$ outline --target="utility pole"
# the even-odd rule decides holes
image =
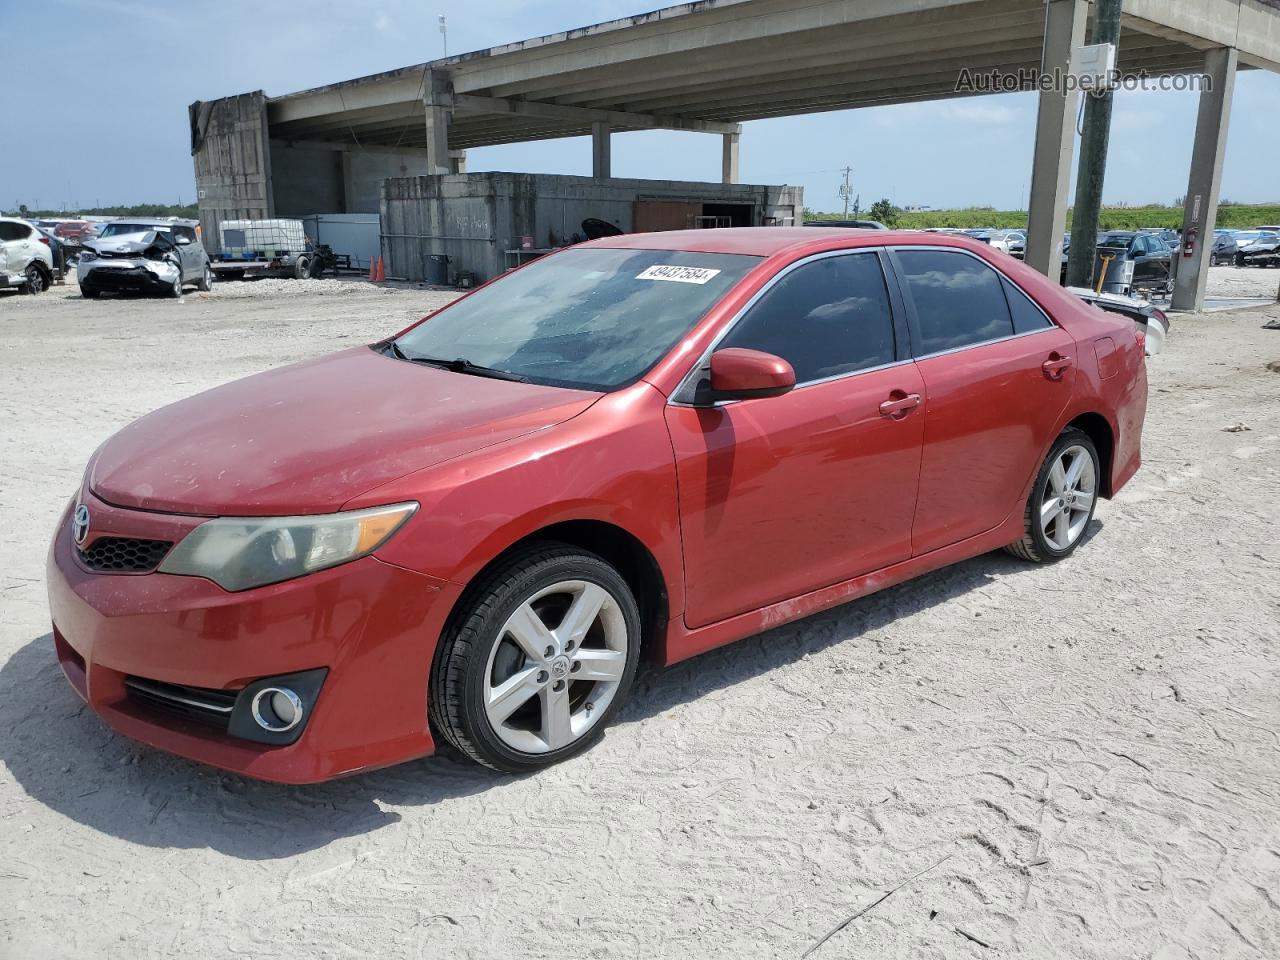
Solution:
[[[447,42],[447,25],[446,16],[442,14],[438,16],[439,31],[442,37],[443,57],[447,59],[448,55]]]
[[[844,218],[847,219],[849,211],[849,204],[851,193],[850,181],[851,167],[847,166],[843,169],[844,178],[838,192],[843,199],[844,203]]]
[[[1082,140],[1066,279],[1070,286],[1090,286],[1093,278],[1098,219],[1100,212],[1113,103],[1113,92],[1109,84],[1102,91],[1089,93],[1085,98]],[[1119,45],[1122,0],[1096,0],[1092,43]]]

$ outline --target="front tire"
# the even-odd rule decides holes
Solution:
[[[1055,562],[1069,556],[1078,546],[1094,514],[1100,487],[1100,468],[1097,450],[1089,436],[1079,429],[1069,428],[1058,437],[1038,474],[1027,503],[1024,519],[1024,537],[1004,549],[1027,561],[1039,563]]]
[[[31,295],[37,295],[48,289],[49,279],[43,269],[36,263],[32,263],[27,268],[24,274],[25,278],[24,287],[25,292]]]
[[[476,584],[461,612],[454,617],[438,650],[431,678],[430,711],[434,727],[459,750],[477,762],[506,773],[524,773],[552,765],[584,751],[597,741],[628,693],[638,661],[641,632],[639,610],[631,590],[619,573],[599,556],[568,545],[542,542],[522,551]]]
[[[213,272],[210,266],[205,265],[202,277],[197,286],[201,292],[207,292],[211,291],[214,281]]]

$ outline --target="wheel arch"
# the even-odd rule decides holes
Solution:
[[[579,548],[598,555],[615,568],[631,589],[641,613],[641,656],[661,659],[669,613],[669,597],[663,570],[651,550],[633,533],[612,522],[595,519],[572,519],[546,524],[521,536],[499,551],[476,572],[453,605],[446,621],[445,633],[449,631],[474,599],[473,586],[488,579],[488,575],[534,543],[557,543]]]
[[[1077,415],[1064,425],[1063,429],[1076,428],[1088,435],[1098,452],[1102,486],[1102,495],[1109,500],[1113,494],[1113,485],[1112,476],[1114,464],[1115,442],[1115,433],[1108,419],[1099,412],[1086,412]]]

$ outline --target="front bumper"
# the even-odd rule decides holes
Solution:
[[[179,275],[178,269],[171,264],[143,259],[97,258],[90,261],[80,261],[77,268],[77,280],[80,288],[102,293],[166,293],[171,291]]]
[[[70,508],[59,523],[48,557],[48,583],[57,657],[72,687],[115,731],[163,750],[247,776],[284,783],[315,782],[428,755],[435,749],[427,723],[428,676],[437,638],[460,587],[369,557],[285,583],[230,594],[205,579],[162,574],[96,573],[81,564],[69,534]],[[270,745],[236,737],[214,724],[167,709],[130,690],[138,678],[158,684],[235,694],[261,678],[319,670],[328,670],[300,737],[289,745]],[[94,534],[178,540],[200,520],[115,508],[86,493],[80,498],[91,510]]]

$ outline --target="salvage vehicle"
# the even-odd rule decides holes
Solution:
[[[1238,241],[1235,263],[1239,266],[1280,266],[1280,232],[1266,228],[1259,228],[1256,237],[1250,237],[1246,243],[1243,239]]]
[[[1097,247],[1100,254],[1111,253],[1132,263],[1132,273],[1125,282],[1126,289],[1117,291],[1126,294],[1134,292],[1158,292],[1166,294],[1172,293],[1174,285],[1172,270],[1172,251],[1161,237],[1153,233],[1115,230],[1105,232],[1098,238]]]
[[[1233,263],[1239,247],[1238,237],[1247,232],[1223,228],[1214,230],[1214,240],[1210,250],[1210,265],[1214,266],[1224,263]]]
[[[98,448],[57,524],[47,564],[54,650],[71,687],[115,730],[153,746],[248,776],[293,783],[318,781],[432,754],[441,740],[498,771],[527,772],[576,755],[596,741],[625,701],[641,655],[666,665],[1000,547],[1030,562],[1062,561],[1087,540],[1098,499],[1114,497],[1138,469],[1148,386],[1140,335],[1131,320],[1090,307],[1032,269],[967,238],[914,232],[779,227],[680,231],[610,237],[568,247],[501,276],[387,339],[225,384],[142,417]]]
[[[1096,291],[1086,287],[1066,287],[1068,291],[1083,300],[1103,310],[1129,317],[1139,328],[1143,337],[1145,355],[1150,356],[1161,354],[1170,328],[1170,321],[1166,313],[1147,300],[1122,294]]]
[[[17,288],[29,294],[38,294],[48,289],[55,276],[54,262],[49,239],[30,223],[19,219],[0,217],[0,288]]]
[[[82,296],[95,299],[103,293],[142,293],[180,297],[186,285],[194,284],[201,292],[212,289],[213,275],[208,258],[192,223],[179,221],[122,221],[109,223],[98,238],[84,241],[77,263],[77,278]]]

